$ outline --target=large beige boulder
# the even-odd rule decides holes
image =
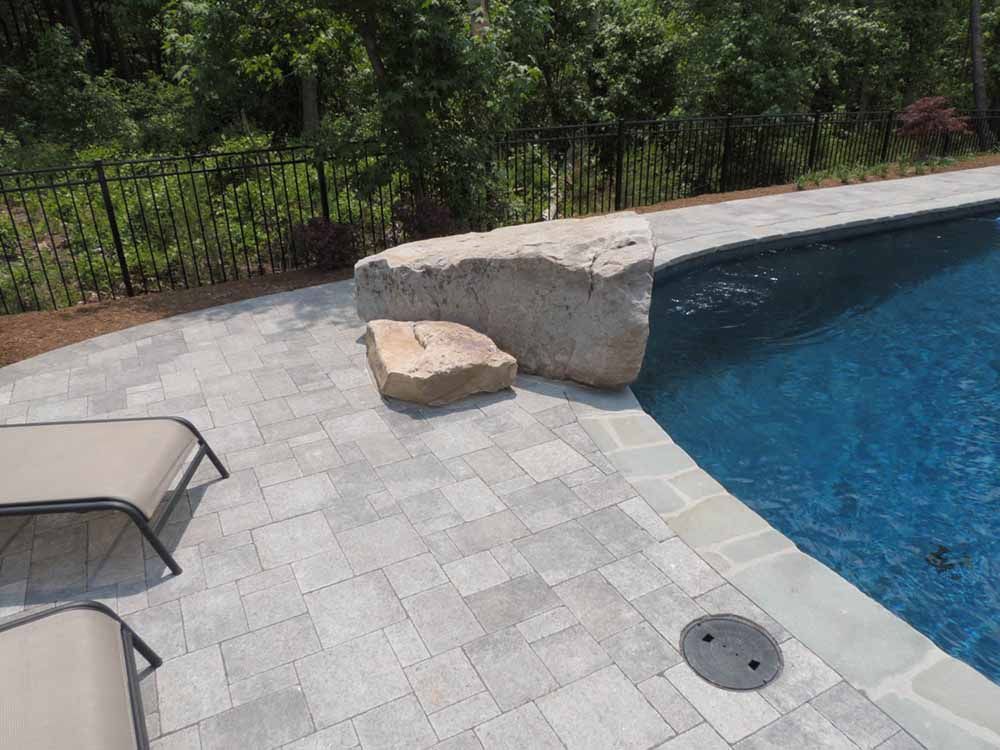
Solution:
[[[522,371],[604,387],[620,387],[633,381],[640,370],[648,334],[648,313],[652,286],[654,250],[648,223],[633,212],[591,218],[560,220],[409,243],[360,260],[355,267],[357,310],[362,319],[445,320],[462,323],[488,335],[502,349],[515,356]]]
[[[373,320],[368,323],[366,338],[368,362],[379,389],[386,396],[428,405],[447,404],[474,393],[498,391],[510,387],[516,375],[517,364],[515,359],[501,350],[487,337],[463,325],[444,321],[402,322],[387,320]]]

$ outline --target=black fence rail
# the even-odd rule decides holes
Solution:
[[[396,242],[390,209],[401,189],[399,176],[367,186],[382,157],[370,148],[356,147],[351,154],[336,161],[318,159],[309,148],[286,148],[90,164],[37,170],[0,173],[0,310],[6,313],[61,308],[85,302],[216,283],[309,266],[317,262],[300,240],[301,229],[313,218],[322,217],[354,227],[353,239],[359,254],[376,251]]]
[[[303,229],[315,218],[327,219],[351,230],[337,236],[354,244],[353,254],[373,253],[407,239],[396,209],[412,197],[406,172],[389,161],[375,144],[344,144],[333,157],[296,147],[86,164],[28,171],[0,172],[0,311],[7,313],[58,308],[123,296],[211,284],[314,265],[319,260],[303,240]],[[488,192],[498,196],[496,214],[482,228],[607,212],[699,195],[787,183],[807,174],[848,166],[880,164],[927,155],[945,156],[993,149],[1000,141],[1000,111],[971,118],[969,132],[916,139],[900,136],[895,112],[713,117],[606,123],[512,131],[497,140]]]
[[[626,209],[715,192],[724,192],[789,183],[804,175],[843,167],[871,166],[929,155],[942,157],[994,149],[1000,142],[1000,111],[969,117],[969,132],[915,138],[898,135],[898,114],[891,112],[798,114],[693,118],[587,125],[515,131],[498,141],[497,163],[501,187],[507,198],[503,223],[522,223]]]

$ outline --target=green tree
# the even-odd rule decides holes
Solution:
[[[138,128],[128,111],[125,82],[109,73],[94,75],[87,70],[88,44],[75,42],[67,29],[58,25],[41,33],[36,46],[21,64],[0,66],[0,101],[8,103],[0,109],[0,127],[18,139],[26,149],[17,161],[54,162],[69,159],[75,150],[96,144],[105,144],[111,151],[132,149],[138,141]]]
[[[638,119],[668,115],[676,98],[675,34],[655,3],[645,0],[510,0],[492,5],[492,27],[504,56],[522,69],[533,83],[519,118],[524,125],[552,125],[621,118]]]

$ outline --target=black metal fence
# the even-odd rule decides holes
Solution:
[[[1000,142],[1000,111],[970,117],[969,132],[915,138],[898,135],[898,114],[890,112],[799,114],[691,118],[584,125],[514,131],[500,141],[497,160],[501,183],[507,197],[504,223],[522,223],[626,209],[715,192],[724,192],[789,183],[804,175],[843,167],[870,166],[928,155],[945,156],[969,153],[993,148]]]
[[[314,261],[300,239],[302,226],[319,217],[354,227],[353,237],[361,253],[374,252],[407,239],[395,208],[410,197],[406,173],[370,144],[349,144],[334,157],[320,157],[308,148],[296,147],[88,164],[0,174],[0,311],[6,313],[55,308],[135,294],[211,284],[307,266]],[[540,221],[612,211],[697,195],[787,183],[805,174],[850,165],[873,165],[929,154],[942,156],[976,151],[1000,142],[1000,112],[987,113],[966,133],[912,139],[899,136],[894,112],[689,118],[597,124],[513,131],[499,139],[491,169],[497,211],[489,226]]]
[[[322,217],[357,228],[354,236],[361,252],[374,252],[396,242],[390,211],[403,189],[398,175],[372,182],[381,158],[378,152],[361,143],[348,158],[318,160],[309,148],[285,148],[89,164],[0,174],[0,308],[4,313],[60,308],[80,303],[163,290],[199,286],[302,267],[312,263],[296,232],[312,218]]]

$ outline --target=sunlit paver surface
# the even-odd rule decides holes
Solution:
[[[369,381],[349,281],[198,312],[94,339],[0,371],[0,422],[171,414],[187,417],[202,429],[234,474],[219,482],[207,463],[163,533],[185,572],[171,577],[131,525],[115,515],[59,516],[0,520],[0,616],[77,598],[99,599],[115,609],[166,659],[160,670],[144,673],[142,701],[157,750],[233,748],[556,748],[708,750],[715,748],[917,748],[919,744],[687,547],[657,513],[660,497],[647,499],[623,478],[579,423],[616,402],[565,384],[521,377],[514,392],[475,398],[453,408],[424,409],[382,401]],[[755,618],[782,643],[786,665],[782,679],[760,693],[723,692],[696,678],[676,651],[682,626],[706,612],[735,612]],[[692,468],[689,485],[706,492],[702,475]]]

